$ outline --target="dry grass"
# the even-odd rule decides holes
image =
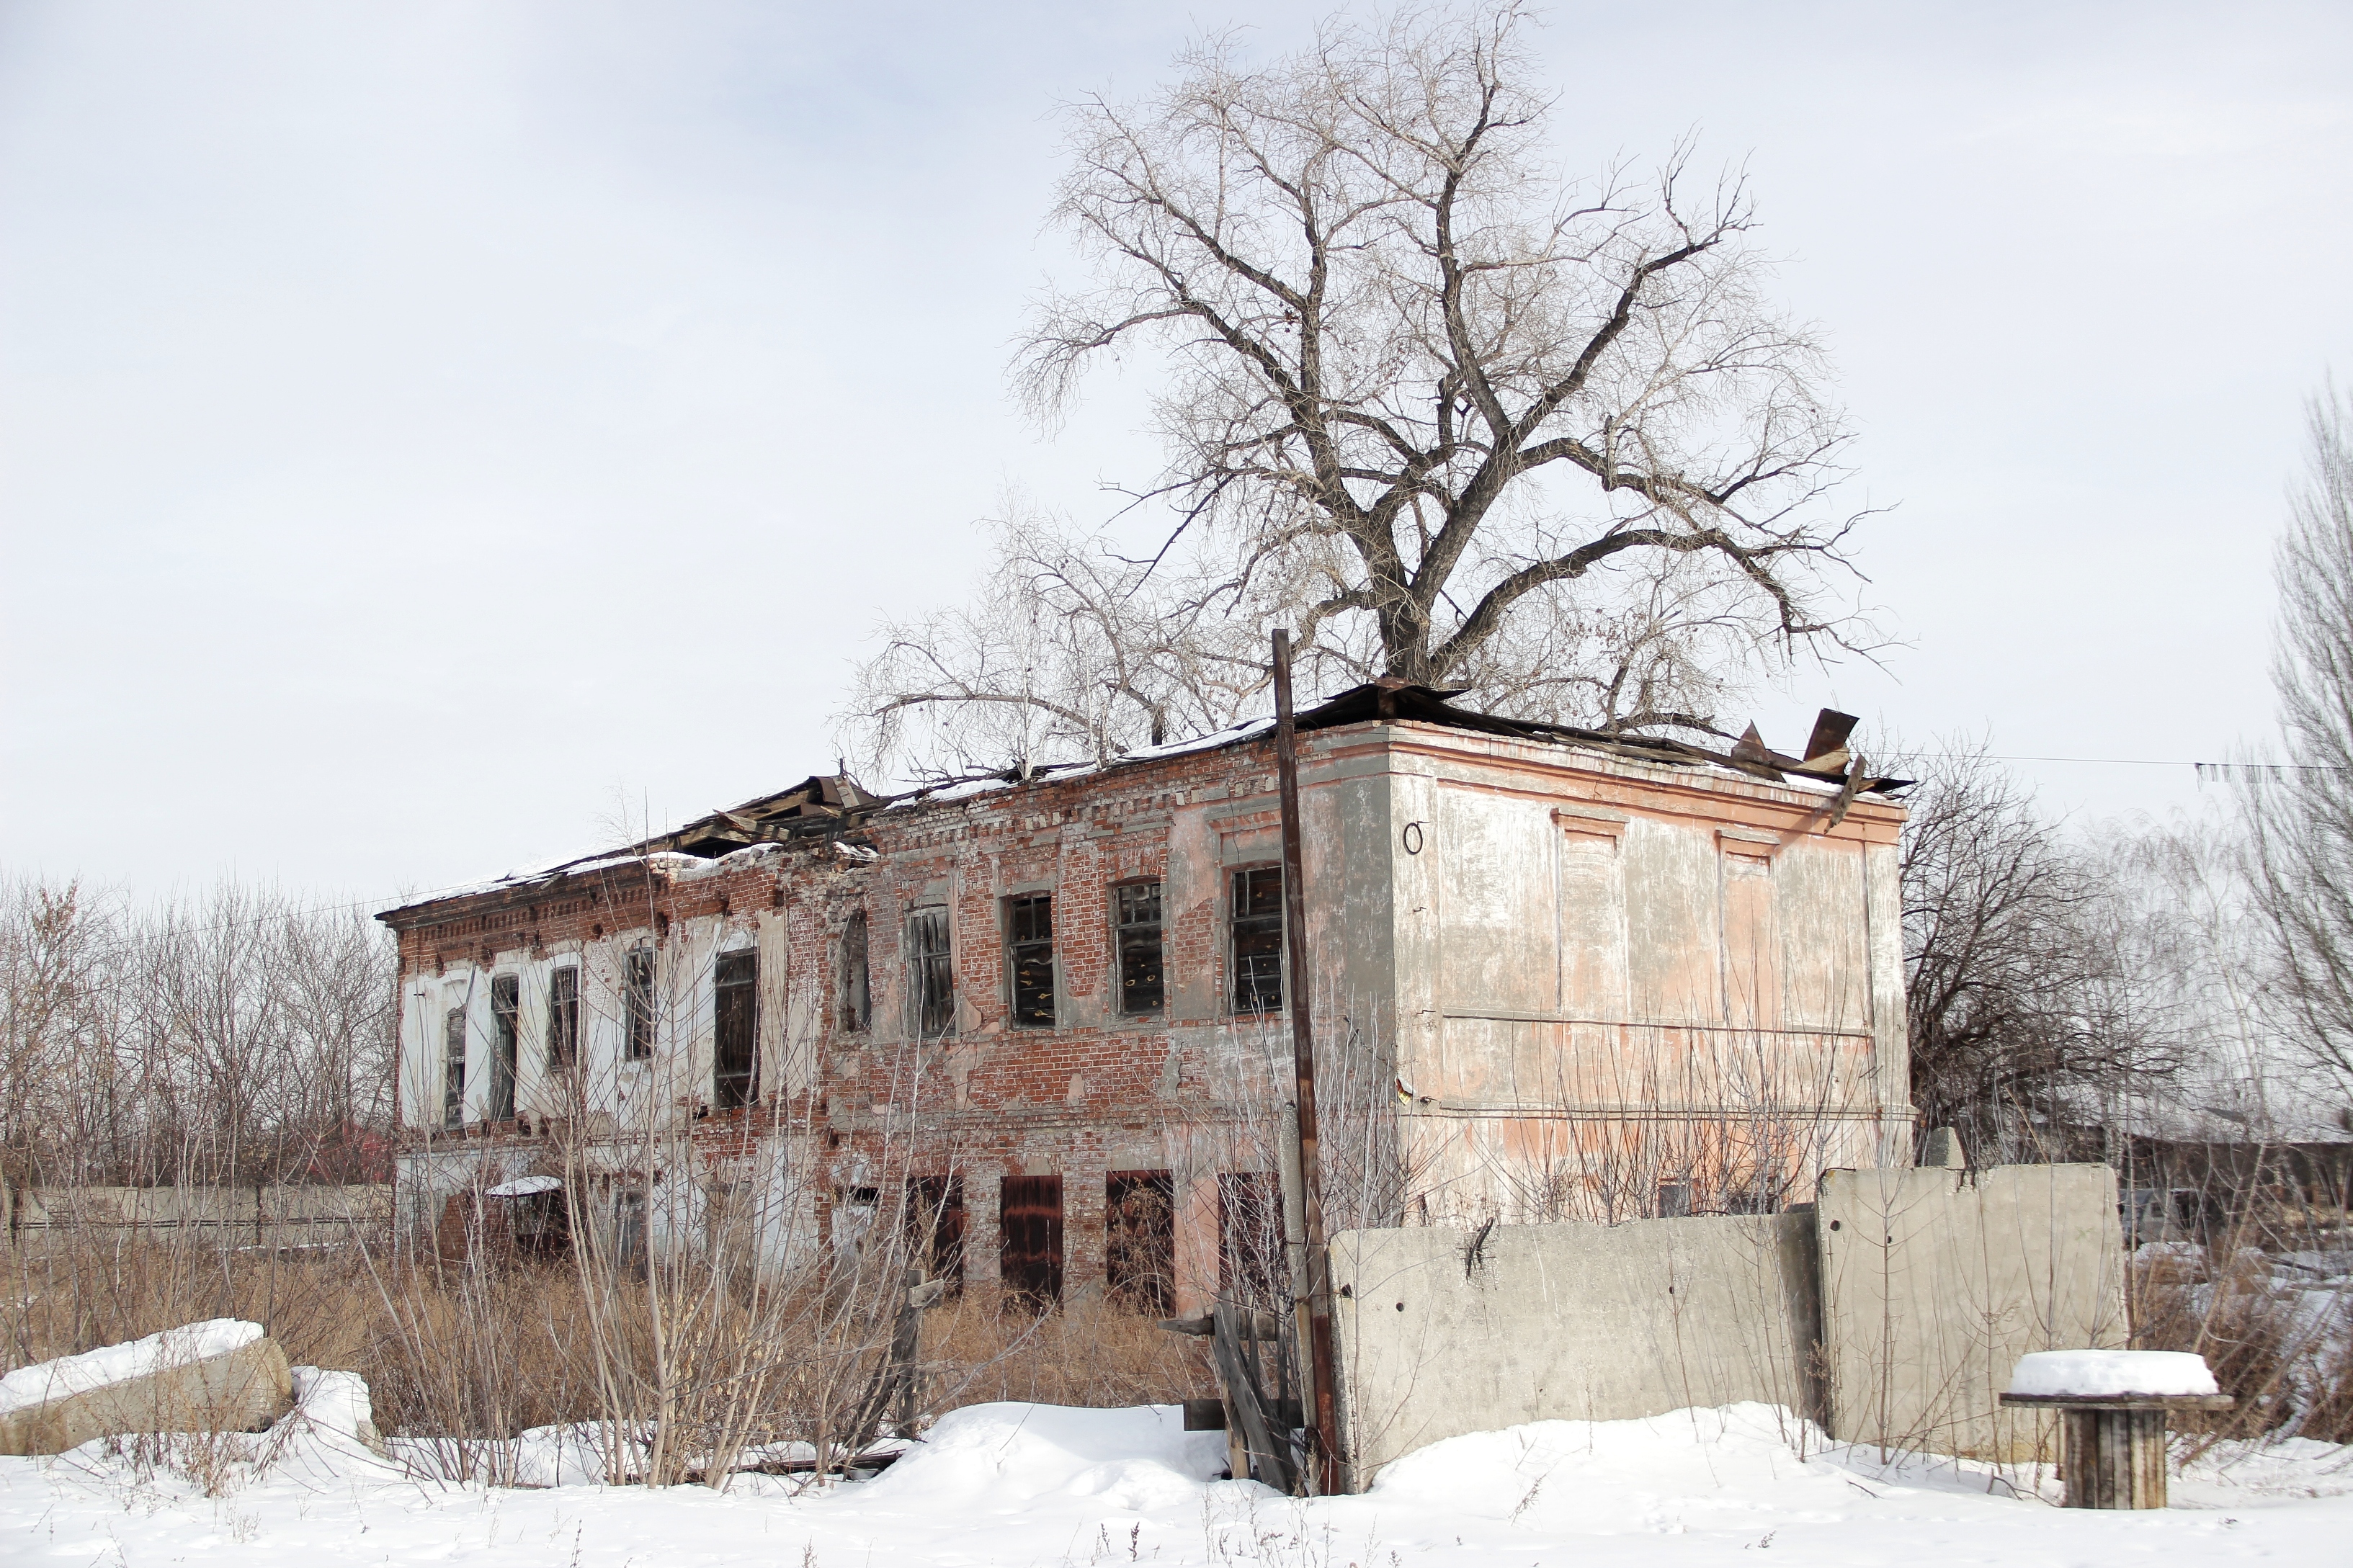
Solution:
[[[1100,1407],[1169,1403],[1212,1394],[1217,1390],[1203,1339],[1169,1333],[1153,1319],[1097,1295],[1088,1295],[1040,1316],[1018,1300],[991,1289],[973,1289],[932,1311],[924,1328],[923,1361],[936,1369],[926,1391],[940,1410],[997,1399]]]
[[[2197,1352],[2206,1358],[2222,1392],[2234,1397],[2234,1409],[2220,1413],[2177,1413],[2173,1421],[2200,1446],[2228,1439],[2254,1439],[2290,1435],[2337,1443],[2353,1442],[2353,1341],[2342,1327],[2329,1331],[2331,1310],[2339,1324],[2353,1327],[2343,1285],[2315,1291],[2283,1285],[2253,1231],[2236,1231],[2218,1237],[2200,1251],[2150,1258],[2133,1266],[2129,1287],[2136,1348]]]
[[[488,1447],[529,1427],[607,1419],[614,1406],[585,1334],[593,1282],[568,1263],[446,1266],[428,1258],[411,1261],[358,1246],[290,1255],[209,1248],[122,1236],[108,1239],[64,1237],[1,1253],[0,1326],[11,1366],[88,1350],[212,1316],[261,1321],[293,1362],[357,1371],[370,1384],[378,1427],[388,1435],[441,1439],[449,1472],[497,1477]],[[1159,1330],[1154,1321],[1092,1295],[1042,1315],[994,1289],[974,1288],[926,1314],[922,1352],[925,1415],[997,1398],[1104,1407],[1177,1400],[1214,1390],[1200,1342]],[[836,1336],[832,1343],[768,1348],[764,1364],[795,1369],[763,1384],[747,1439],[776,1440],[843,1430],[839,1414],[871,1375],[873,1340]],[[603,1304],[624,1362],[650,1363],[652,1329],[642,1294],[625,1293]],[[744,1322],[807,1324],[813,1339],[827,1316],[768,1304]],[[740,1370],[719,1367],[712,1380],[723,1387]]]

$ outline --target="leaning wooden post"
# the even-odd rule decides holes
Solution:
[[[1288,985],[1296,1084],[1296,1105],[1302,1201],[1307,1257],[1307,1357],[1314,1405],[1310,1423],[1314,1434],[1314,1492],[1337,1491],[1340,1480],[1328,1260],[1321,1186],[1312,1024],[1312,1002],[1303,891],[1303,870],[1289,629],[1272,632],[1273,680],[1276,708],[1276,750],[1282,852],[1285,942],[1290,974]]]

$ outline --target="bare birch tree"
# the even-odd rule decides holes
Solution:
[[[2317,1064],[2353,1088],[2353,400],[2332,385],[2307,406],[2307,475],[2292,494],[2289,526],[2277,549],[2274,569],[2279,600],[2273,672],[2288,757],[2285,767],[2251,769],[2246,801],[2255,842],[2259,906],[2274,935],[2281,971],[2280,995],[2296,1037]]]

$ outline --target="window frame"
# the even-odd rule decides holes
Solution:
[[[631,947],[623,954],[622,977],[625,1061],[649,1061],[654,1054],[656,972],[655,950],[649,943]]]
[[[955,981],[954,959],[954,924],[948,904],[941,903],[909,906],[902,926],[902,947],[906,973],[907,1022],[909,1033],[918,1039],[945,1037],[955,1033]],[[936,949],[917,942],[918,931],[930,930],[935,921],[940,942]]]
[[[491,1028],[490,1075],[490,1102],[485,1109],[485,1121],[496,1122],[514,1119],[521,1062],[521,975],[511,973],[493,976],[491,987]]]
[[[718,953],[712,965],[712,1107],[723,1110],[746,1108],[757,1103],[759,1089],[758,1002],[759,958],[757,949],[745,948]],[[727,1072],[724,1037],[733,1026],[741,1028],[744,1067],[741,1072]],[[731,1019],[730,1007],[740,1007],[744,1016],[739,1021]],[[739,1083],[741,1087],[732,1097],[727,1085]],[[744,975],[739,978],[728,978],[731,967]]]
[[[862,907],[851,910],[843,921],[837,953],[837,1025],[846,1034],[863,1034],[871,1029],[872,1011],[871,925],[866,909]]]
[[[1109,889],[1113,956],[1117,1013],[1122,1017],[1139,1017],[1165,1014],[1167,1006],[1166,940],[1164,878],[1139,878],[1114,884]],[[1146,1006],[1131,1004],[1130,944],[1134,934],[1147,931],[1151,933],[1154,998]],[[1152,890],[1152,918],[1148,921],[1128,919],[1127,896],[1147,888]]]
[[[564,1072],[576,1065],[579,1047],[580,966],[577,963],[554,965],[550,970],[548,1009],[544,1041],[547,1069],[552,1072]]]
[[[443,1031],[442,1129],[457,1130],[464,1126],[464,1099],[466,1084],[466,1059],[469,1027],[465,1005],[446,1008]]]
[[[1005,896],[1003,902],[1008,1018],[1011,1027],[1051,1029],[1059,1026],[1059,972],[1055,950],[1054,894],[1050,889],[1035,889]],[[1044,973],[1042,1016],[1035,1005],[1039,992],[1035,974],[1024,972],[1042,960]],[[1038,917],[1043,912],[1043,935],[1039,934]]]
[[[1279,1015],[1284,1008],[1287,982],[1285,911],[1281,862],[1262,862],[1227,868],[1227,938],[1229,1011],[1239,1017]],[[1272,911],[1246,912],[1246,900],[1256,889],[1246,889],[1246,879],[1271,876],[1274,890]],[[1243,953],[1244,936],[1259,939],[1271,934],[1272,991],[1269,995],[1261,983],[1265,966],[1260,962],[1270,955],[1262,952]]]

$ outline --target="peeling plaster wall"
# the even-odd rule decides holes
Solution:
[[[1908,1127],[1899,950],[1875,938],[1873,912],[1895,905],[1894,837],[1901,815],[1881,805],[1832,826],[1818,796],[1721,780],[1662,787],[1642,769],[1510,741],[1403,747],[1392,768],[1397,816],[1420,831],[1400,842],[1395,887],[1400,1079],[1410,1096],[1406,1142],[1430,1215],[1525,1221],[1651,1213],[1669,1187],[1704,1207],[1748,1203],[1761,1184],[1779,1201],[1829,1166],[1900,1158],[1884,1130]]]
[[[691,1165],[776,1215],[780,1237],[829,1226],[834,1191],[872,1184],[880,1171],[958,1174],[965,1184],[967,1275],[996,1277],[997,1182],[1008,1173],[1063,1176],[1068,1288],[1102,1282],[1103,1184],[1113,1170],[1169,1170],[1176,1184],[1181,1306],[1215,1289],[1217,1175],[1273,1169],[1272,1131],[1292,1088],[1288,1017],[1233,1015],[1228,903],[1233,869],[1281,859],[1271,744],[1259,742],[872,816],[860,828],[872,859],[818,841],[605,870],[545,888],[428,907],[403,931],[401,1109],[420,1150],[439,1149],[437,1006],[461,994],[470,1010],[469,1120],[486,1107],[490,975],[514,972],[522,984],[518,1106],[601,1141],[598,1169]],[[1354,1142],[1359,1168],[1335,1175],[1343,1224],[1391,1224],[1420,1214],[1550,1218],[1657,1202],[1662,1181],[1735,1163],[1723,1126],[1737,1120],[1749,1144],[1800,1120],[1806,1146],[1774,1155],[1793,1173],[1908,1146],[1894,847],[1899,809],[1865,800],[1832,829],[1820,792],[1420,725],[1364,723],[1302,737],[1302,781],[1311,975],[1325,1124]],[[711,1114],[712,961],[735,946],[758,952],[761,1107]],[[1119,1014],[1110,889],[1134,878],[1162,882],[1168,1005],[1157,1016]],[[1054,894],[1059,1002],[1052,1028],[1016,1027],[1009,1016],[1004,900],[1031,889]],[[907,920],[926,906],[949,911],[956,994],[953,1031],[920,1040],[910,1028]],[[662,1017],[652,1063],[626,1061],[622,955],[640,942],[659,949]],[[579,1065],[561,1076],[544,1067],[547,975],[574,961],[582,968]],[[852,1031],[842,1019],[840,931],[853,910],[867,916],[871,1026]],[[1660,1153],[1715,1126],[1714,1154]],[[906,1138],[910,1097],[923,1106],[920,1149]],[[787,1147],[767,1167],[744,1150]]]

